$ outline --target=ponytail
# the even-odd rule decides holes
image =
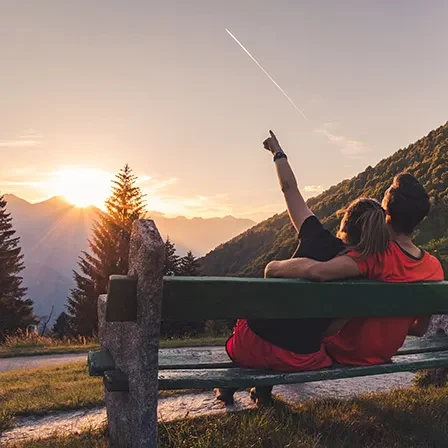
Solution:
[[[388,229],[386,223],[384,210],[380,208],[366,210],[358,219],[359,223],[361,226],[361,233],[359,242],[354,248],[360,255],[360,257],[365,258],[375,254],[380,254],[386,251],[390,238]]]
[[[345,211],[338,234],[338,237],[348,244],[352,249],[358,253],[360,258],[364,258],[376,254],[380,254],[386,251],[390,239],[389,232],[386,224],[385,213],[380,204],[376,200],[368,198],[359,198],[351,203]]]

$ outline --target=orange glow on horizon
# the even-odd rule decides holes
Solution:
[[[77,207],[81,207],[95,206],[102,209],[104,208],[104,203],[110,192],[110,185],[111,177],[108,173],[98,170],[83,168],[70,168],[52,173],[51,191],[54,196],[62,196],[70,203]]]

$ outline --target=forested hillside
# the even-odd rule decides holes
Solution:
[[[421,226],[416,236],[416,242],[431,249],[444,252],[447,247],[447,239],[441,239],[448,236],[448,122],[423,138],[378,163],[375,167],[368,167],[354,178],[342,181],[308,202],[313,211],[319,216],[330,230],[335,231],[339,223],[337,212],[342,209],[352,200],[361,196],[373,197],[380,200],[391,182],[394,175],[403,171],[408,171],[417,177],[423,184],[431,197],[432,205],[431,213]],[[204,275],[261,276],[266,263],[274,259],[289,258],[297,245],[297,235],[290,223],[287,215],[284,213],[270,218],[212,251],[202,259]]]

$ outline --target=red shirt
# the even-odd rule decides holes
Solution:
[[[408,333],[409,329],[417,317],[371,317],[367,318],[355,318],[350,320],[339,333],[325,341],[328,353],[338,362],[342,364],[363,365],[369,365],[389,362],[392,357],[402,345]],[[349,253],[357,263],[361,275],[370,279],[388,282],[409,282],[442,281],[444,277],[442,266],[437,258],[425,252],[421,258],[414,257],[406,252],[395,242],[391,242],[384,254],[372,256],[366,259],[359,259],[354,251]]]

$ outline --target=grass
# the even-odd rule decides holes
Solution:
[[[169,423],[159,423],[159,446],[165,448],[223,448],[231,446],[235,448],[291,448],[302,447],[306,448],[385,447],[389,448],[420,447],[443,448],[448,446],[448,389],[431,387],[427,389],[412,388],[396,390],[388,393],[370,394],[349,400],[327,399],[310,400],[298,406],[290,406],[278,401],[273,407],[261,410],[251,410],[240,413],[181,420]],[[65,447],[76,448],[104,447],[108,446],[106,429],[102,429],[69,436],[56,435],[48,439],[9,445],[13,448],[36,448]]]
[[[88,375],[86,363],[77,363],[54,367],[48,367],[36,369],[27,369],[15,370],[0,374],[0,407],[3,411],[16,416],[42,415],[52,411],[57,411],[77,409],[83,407],[95,407],[104,404],[104,392],[101,378],[93,378]]]
[[[51,412],[95,407],[104,405],[104,392],[102,378],[90,377],[87,371],[86,363],[80,362],[57,367],[46,367],[35,369],[27,369],[15,370],[0,374],[0,433],[13,425],[13,416],[45,415]],[[201,392],[196,390],[174,390],[172,391],[159,391],[159,397],[164,397],[181,394]]]
[[[14,419],[11,413],[8,412],[0,407],[0,434],[1,436],[2,432],[13,427],[14,423]]]
[[[63,340],[59,340],[46,337],[35,336],[21,337],[10,337],[4,344],[0,345],[0,358],[6,358],[22,356],[30,356],[60,354],[83,353],[93,350],[99,350],[99,345],[97,339],[87,339],[83,338]],[[163,348],[168,348],[189,347],[211,345],[224,345],[226,338],[222,337],[200,336],[202,337],[175,339],[169,339],[161,340],[160,345]]]
[[[48,337],[44,337],[32,334],[28,335],[22,334],[8,337],[4,343],[0,345],[0,358],[6,358],[22,356],[49,355],[53,354],[80,353],[98,349],[99,345],[97,340],[93,338],[88,339],[82,337],[74,339],[67,339],[61,340]]]

